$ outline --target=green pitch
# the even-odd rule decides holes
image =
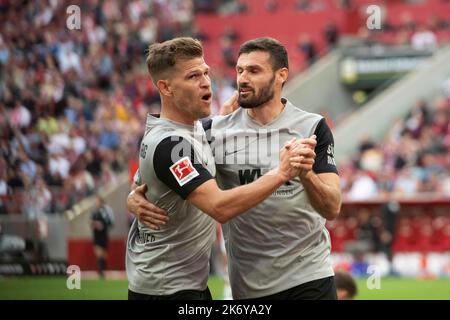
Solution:
[[[380,288],[369,289],[367,283],[367,279],[358,279],[357,281],[359,293],[356,299],[373,300],[450,300],[450,278],[428,279],[398,278],[382,278],[380,282]],[[369,286],[374,284],[369,282]]]
[[[128,284],[127,280],[81,280],[80,289],[75,289],[69,290],[66,284],[67,278],[63,277],[43,277],[6,277],[0,278],[0,300],[19,300],[23,299],[30,300],[36,299],[65,300],[77,299],[78,300],[123,300],[127,299],[127,288]],[[220,277],[211,277],[208,284],[214,299],[220,299],[222,295],[223,281]]]
[[[0,300],[9,299],[82,299],[95,299],[118,300],[127,299],[127,280],[81,280],[81,288],[70,290],[66,288],[66,277],[14,277],[16,278],[0,278]],[[358,299],[376,300],[383,299],[387,300],[396,299],[406,300],[419,299],[450,299],[450,279],[440,279],[422,280],[406,278],[382,278],[380,284],[380,289],[375,288],[371,290],[367,288],[366,279],[358,279]],[[214,299],[220,299],[222,295],[223,282],[221,278],[215,277],[210,277],[209,284]]]

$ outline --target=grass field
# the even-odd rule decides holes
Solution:
[[[66,285],[67,277],[43,277],[18,277],[0,278],[0,300],[12,299],[17,300],[25,299],[29,300],[36,299],[48,299],[53,300],[57,299],[68,300],[74,299],[85,300],[123,300],[127,299],[127,280],[106,280],[82,279],[80,285],[80,289],[75,289],[69,290]],[[220,299],[222,295],[223,281],[220,277],[211,277],[208,284],[214,299]]]
[[[15,278],[0,278],[0,300],[11,299],[17,300],[26,299],[78,299],[121,300],[127,298],[127,280],[81,280],[81,286],[80,290],[75,289],[71,290],[66,288],[66,277],[17,277]],[[450,279],[433,279],[421,280],[406,278],[381,278],[380,289],[368,290],[366,283],[366,279],[357,279],[359,292],[358,299],[371,300],[390,300],[394,299],[405,300],[430,299],[437,300],[450,300]],[[209,284],[214,299],[220,299],[222,295],[223,282],[221,278],[211,276]]]

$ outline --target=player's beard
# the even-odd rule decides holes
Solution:
[[[241,107],[250,109],[251,108],[255,108],[260,106],[264,104],[273,99],[274,95],[274,86],[275,76],[274,74],[272,78],[268,83],[268,84],[260,89],[258,95],[255,95],[247,100],[243,98],[239,94],[238,102]],[[249,88],[246,86],[240,86],[239,89],[244,88]]]

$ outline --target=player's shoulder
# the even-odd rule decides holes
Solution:
[[[142,144],[146,145],[148,147],[154,146],[154,147],[158,146],[161,142],[170,137],[173,136],[173,133],[168,131],[162,131],[159,129],[155,128],[150,131],[152,132],[147,132],[144,136],[142,140]]]
[[[188,134],[182,130],[176,130],[178,129],[173,127],[167,126],[162,126],[160,127],[153,128],[145,134],[142,141],[144,144],[156,146],[160,145],[162,142],[166,143],[170,141],[177,142],[184,140],[189,140],[190,138],[189,134]]]
[[[319,114],[311,112],[306,111],[303,107],[299,107],[294,105],[290,101],[286,100],[286,108],[288,108],[288,117],[284,118],[288,119],[289,125],[292,126],[300,125],[303,127],[315,128],[323,118],[323,116]]]
[[[156,150],[162,151],[163,150],[171,150],[175,148],[179,148],[181,146],[186,147],[190,147],[191,145],[191,139],[188,137],[184,136],[181,134],[174,134],[172,135],[167,135],[159,137],[158,138],[155,142]]]
[[[295,119],[306,119],[304,118],[310,119],[314,119],[318,121],[320,121],[323,117],[322,115],[315,113],[307,111],[305,107],[303,106],[299,106],[295,105],[291,102],[288,100],[286,100],[286,107],[289,108],[289,116]]]
[[[211,127],[214,128],[221,128],[230,126],[234,126],[240,122],[242,118],[245,111],[245,109],[241,108],[239,108],[227,115],[218,115],[211,118]]]

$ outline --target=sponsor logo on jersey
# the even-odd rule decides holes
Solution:
[[[336,166],[336,163],[334,157],[334,145],[330,144],[327,149],[327,163],[330,165]]]
[[[189,158],[190,157],[185,157],[179,160],[170,167],[170,170],[173,175],[180,186],[184,185],[199,175],[198,171],[194,168]]]
[[[334,146],[335,145],[331,144],[329,146],[328,144],[327,152],[329,155],[334,156]]]
[[[330,156],[327,156],[327,163],[330,165],[336,166],[336,163],[334,158]]]
[[[250,184],[251,183],[262,176],[263,175],[271,169],[266,168],[262,168],[264,169],[239,169],[238,172],[239,179],[240,183],[240,185]],[[286,186],[290,186],[293,184],[289,181],[288,181],[283,184]]]

